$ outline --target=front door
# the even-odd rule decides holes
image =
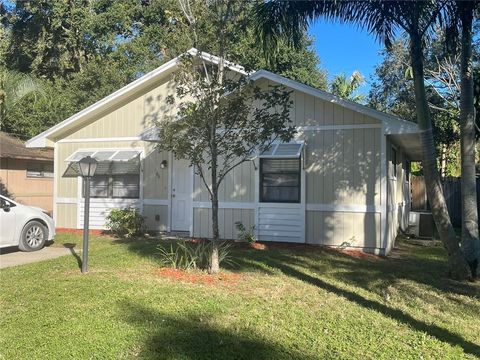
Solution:
[[[191,223],[192,191],[193,189],[191,168],[190,168],[187,160],[178,160],[174,159],[172,169],[172,231],[189,231]]]

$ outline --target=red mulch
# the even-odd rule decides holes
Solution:
[[[213,275],[206,274],[187,271],[178,269],[168,268],[161,268],[156,271],[156,274],[162,277],[177,281],[192,283],[196,284],[211,285],[219,284],[226,285],[236,285],[241,277],[239,274],[230,273],[226,273],[212,274]]]
[[[339,253],[358,259],[364,259],[377,260],[382,259],[382,256],[377,255],[359,250],[351,249],[345,249],[328,247],[324,247],[324,250],[335,253]]]

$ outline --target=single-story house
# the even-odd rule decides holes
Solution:
[[[27,148],[22,140],[4,132],[0,132],[0,193],[15,200],[22,204],[39,207],[49,212],[53,211],[53,189],[54,175],[53,170],[54,166],[52,149],[35,149]]]
[[[247,228],[254,225],[254,232],[259,240],[353,247],[380,254],[387,254],[392,247],[399,227],[407,227],[410,198],[408,162],[420,159],[421,151],[418,128],[416,124],[341,98],[264,70],[248,74],[240,66],[228,64],[229,71],[236,76],[248,76],[260,86],[279,84],[292,91],[291,119],[298,131],[297,137],[289,144],[276,144],[271,150],[234,169],[225,180],[220,191],[220,230],[222,238],[231,239],[237,236],[235,223],[240,220]],[[82,179],[71,172],[72,164],[89,154],[101,162],[100,171],[92,182],[92,192],[90,228],[105,228],[105,217],[111,208],[137,206],[145,217],[149,231],[185,231],[196,237],[211,237],[211,210],[208,194],[199,178],[185,160],[176,160],[171,153],[157,151],[154,141],[162,141],[152,135],[152,122],[164,113],[175,114],[175,106],[165,99],[176,94],[172,74],[178,70],[179,58],[175,58],[28,141],[27,147],[53,148],[55,157],[54,216],[58,227],[79,229],[83,227]],[[218,57],[192,49],[188,53],[214,65],[218,63]]]

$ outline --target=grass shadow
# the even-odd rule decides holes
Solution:
[[[140,328],[147,333],[139,352],[136,356],[140,358],[148,358],[217,359],[294,359],[313,360],[314,358],[292,349],[287,349],[280,345],[271,343],[263,339],[261,335],[243,330],[231,330],[227,328],[217,328],[208,321],[215,315],[207,314],[190,314],[174,316],[145,306],[139,303],[124,302],[119,303],[123,319],[130,325]]]

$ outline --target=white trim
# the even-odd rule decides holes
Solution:
[[[165,206],[169,206],[170,202],[168,199],[143,199],[143,204],[146,205],[156,205]]]
[[[334,212],[342,212],[365,213],[381,213],[381,206],[373,205],[365,205],[343,204],[306,204],[306,211]]]
[[[71,198],[57,197],[55,201],[56,204],[77,204],[78,199],[76,198]]]
[[[329,125],[307,126],[298,126],[295,128],[299,131],[317,131],[340,130],[363,129],[371,129],[382,128],[382,124],[349,124],[345,125]]]
[[[385,249],[385,252],[389,252],[387,248],[389,240],[389,236],[387,216],[387,205],[388,201],[387,196],[388,193],[387,188],[388,167],[387,158],[387,139],[384,127],[382,129],[381,133],[380,146],[380,182],[381,180],[380,189],[381,209],[380,232],[381,242],[381,248]]]
[[[191,182],[191,188],[190,201],[192,205],[190,208],[189,217],[190,215],[189,235],[191,237],[193,237],[194,227],[194,208],[193,204],[194,200],[194,194],[195,184],[194,186],[195,180],[195,176],[194,165],[190,166]]]
[[[219,205],[219,209],[250,209],[252,210],[256,208],[256,204],[255,203],[247,202],[219,202],[218,207]],[[206,202],[197,201],[193,201],[193,208],[211,208],[211,202],[206,201]]]
[[[77,224],[76,228],[79,229],[81,228],[81,209],[83,197],[82,196],[82,189],[83,185],[82,180],[83,180],[81,176],[78,176],[77,179]]]
[[[260,195],[260,180],[259,176],[260,172],[260,160],[258,160],[258,165],[254,163],[257,160],[252,160],[254,167],[254,187],[255,185],[254,194],[254,206],[255,204],[254,212],[255,210],[254,217],[254,232],[255,238],[259,239],[258,238],[259,234],[259,217]]]
[[[138,91],[149,86],[157,80],[164,73],[175,68],[181,61],[182,54],[141,77],[77,113],[56,125],[36,136],[26,142],[26,147],[47,147],[47,137],[54,135],[58,131],[78,121],[94,115],[93,113],[99,113],[120,103]],[[205,52],[201,52],[194,48],[190,48],[186,53],[200,58],[211,63],[218,64],[221,59]],[[243,68],[225,60],[225,66],[232,70],[237,72],[243,75],[247,75]]]
[[[142,141],[142,138],[139,136],[136,136],[132,137],[116,137],[94,138],[71,139],[68,138],[57,141],[57,143],[75,143],[96,142],[102,142],[123,141]]]
[[[381,112],[357,103],[343,99],[327,92],[317,89],[301,83],[270,72],[265,70],[259,70],[250,76],[250,79],[254,81],[259,79],[264,78],[302,92],[331,103],[337,104],[354,111],[385,122],[388,127],[386,127],[388,133],[415,133],[419,132],[418,125],[409,121],[400,118],[392,115]]]
[[[57,206],[58,184],[58,178],[56,177],[60,176],[58,169],[58,146],[55,142],[54,147],[54,169],[53,190],[53,202],[52,206],[53,216],[55,227],[57,223],[57,212],[58,214]]]

